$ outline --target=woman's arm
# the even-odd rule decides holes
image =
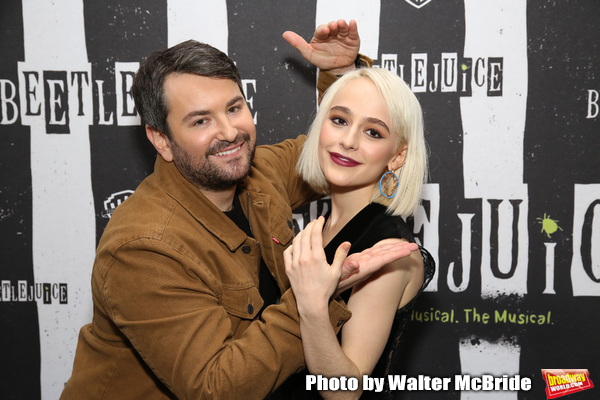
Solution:
[[[328,304],[332,295],[335,291],[340,278],[342,264],[350,247],[348,243],[343,244],[338,251],[331,266],[327,263],[322,243],[322,229],[324,222],[324,218],[321,217],[310,223],[295,237],[292,245],[285,251],[284,256],[286,271],[295,295],[300,319],[300,329],[307,368],[311,373],[323,375],[328,377],[339,376],[354,376],[359,377],[359,371],[354,364],[343,352],[337,340],[336,335],[331,325],[328,310]],[[320,392],[324,397],[343,398],[352,392]]]
[[[295,239],[292,247],[286,255],[286,269],[296,296],[300,318],[300,326],[307,369],[313,374],[318,374],[329,377],[356,377],[362,383],[362,375],[371,373],[382,352],[387,341],[396,310],[416,294],[422,283],[422,263],[419,253],[415,252],[409,257],[388,264],[354,289],[348,305],[354,315],[343,328],[342,347],[339,343],[330,323],[327,305],[339,278],[339,267],[345,254],[337,254],[331,267],[327,264],[322,248],[321,231],[323,221],[318,220],[310,225]],[[327,399],[360,398],[361,390],[355,392],[345,391],[325,391],[320,394]],[[381,243],[400,241],[395,239],[383,241]]]
[[[363,374],[370,374],[373,370],[382,353],[387,342],[397,309],[408,303],[419,292],[424,279],[422,258],[419,252],[413,252],[409,257],[401,259],[387,265],[354,289],[348,303],[348,307],[352,313],[352,317],[344,326],[342,332],[342,349],[347,356],[354,361]],[[383,241],[397,241],[397,239]]]

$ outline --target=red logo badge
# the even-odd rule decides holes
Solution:
[[[593,384],[589,377],[589,373],[587,369],[542,369],[542,374],[546,384],[546,391],[547,399],[553,399],[558,397],[593,388]]]

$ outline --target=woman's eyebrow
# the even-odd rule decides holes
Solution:
[[[366,120],[367,122],[379,125],[386,129],[389,133],[390,130],[386,123],[383,121],[377,118],[371,117],[366,118]]]
[[[330,111],[336,111],[344,113],[350,115],[352,115],[352,111],[347,107],[338,105],[331,107]]]
[[[365,120],[370,123],[376,124],[381,126],[387,130],[389,132],[391,131],[385,122],[377,118],[373,117],[367,117]],[[339,105],[337,105],[330,108],[330,111],[335,111],[344,113],[348,115],[352,116],[353,114],[352,110],[347,107]]]

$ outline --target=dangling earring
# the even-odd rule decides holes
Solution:
[[[379,188],[382,195],[387,198],[393,198],[396,194],[398,190],[399,184],[399,179],[397,175],[392,171],[389,171],[382,175],[380,179],[379,184]],[[382,183],[385,177],[389,175],[390,174],[392,174],[396,181],[395,189],[392,195],[389,196],[385,194],[383,189],[382,187]],[[386,188],[390,186],[389,185],[387,181],[385,184]],[[388,180],[387,178],[385,179]]]

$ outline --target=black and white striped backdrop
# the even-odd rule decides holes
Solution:
[[[531,376],[534,385],[529,392],[404,392],[406,399],[544,399],[543,368],[586,368],[600,384],[600,140],[600,3],[596,0],[190,0],[13,0],[0,3],[0,320],[0,398],[5,399],[57,399],[70,374],[79,327],[91,320],[90,274],[96,245],[112,212],[151,171],[155,152],[144,136],[128,90],[140,61],[152,52],[193,37],[226,51],[238,64],[261,144],[272,143],[304,133],[314,112],[316,71],[280,37],[285,30],[294,30],[309,39],[317,24],[340,18],[357,19],[362,40],[361,52],[374,59],[376,66],[393,70],[404,78],[424,106],[427,140],[431,150],[431,180],[414,223],[414,232],[437,260],[438,271],[413,316],[414,322],[402,348],[406,374],[444,377],[468,373]],[[298,228],[328,204],[320,202],[295,214]],[[598,398],[598,387],[575,395],[579,400]]]

